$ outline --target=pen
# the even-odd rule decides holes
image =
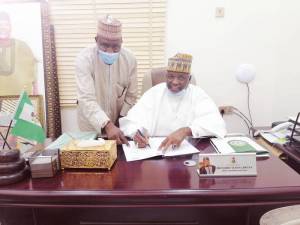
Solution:
[[[138,129],[137,131],[139,134],[141,136],[146,139],[146,138],[140,130]],[[149,143],[146,144],[150,149],[151,147]]]

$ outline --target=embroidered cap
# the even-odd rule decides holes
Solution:
[[[122,31],[122,26],[120,21],[116,19],[109,15],[107,15],[104,17],[99,19],[98,21],[97,34],[102,37],[108,40],[119,40],[122,38],[121,29]]]
[[[177,53],[175,56],[168,59],[168,66],[167,70],[170,71],[183,73],[187,73],[190,74],[191,70],[192,56],[188,54]]]

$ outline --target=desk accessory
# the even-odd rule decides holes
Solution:
[[[196,165],[197,163],[193,160],[185,160],[183,164],[186,166],[191,167]]]
[[[117,146],[115,140],[107,140],[103,143],[102,141],[98,141],[96,145],[87,147],[79,147],[81,140],[71,140],[69,143],[60,149],[60,160],[62,169],[69,168],[75,168],[98,169],[106,169],[110,170],[114,163],[117,158]]]
[[[31,174],[32,178],[51,177],[55,176],[56,173],[59,169],[59,164],[58,149],[52,150],[45,150],[39,151],[39,153],[38,154],[33,156],[28,159],[31,171]]]
[[[257,174],[256,165],[256,158],[255,153],[245,153],[241,154],[229,154],[225,155],[217,154],[199,154],[199,163],[197,173],[198,171],[199,176],[254,176]]]
[[[29,169],[25,162],[24,158],[20,157],[20,153],[18,149],[14,149],[10,150],[0,150],[0,185],[5,185],[15,183],[20,181],[26,178],[29,174]]]
[[[289,136],[288,137],[288,142],[284,145],[290,146],[288,147],[293,148],[298,152],[300,152],[300,128],[299,130],[300,122],[299,120],[300,116],[300,111],[295,118],[291,118],[290,117],[289,122],[293,123],[293,127],[291,131],[291,135]]]

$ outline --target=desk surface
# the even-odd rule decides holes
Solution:
[[[196,205],[200,206],[211,205],[217,206],[250,204],[259,205],[282,203],[291,204],[300,203],[300,182],[299,175],[275,156],[257,161],[257,169],[258,175],[254,177],[234,177],[200,178],[197,174],[195,167],[187,167],[183,165],[184,160],[196,157],[191,155],[172,158],[153,159],[131,162],[126,162],[122,149],[118,149],[118,159],[111,171],[66,170],[58,173],[56,177],[50,178],[28,179],[16,184],[0,187],[0,206],[12,206],[53,207],[58,206],[87,207],[115,207],[139,204],[145,206],[152,206],[158,204],[169,205]],[[203,140],[193,144],[203,153],[209,153],[214,151],[207,140]]]

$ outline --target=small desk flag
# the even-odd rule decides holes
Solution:
[[[38,142],[39,143],[43,143],[46,137],[45,138],[45,133],[41,125],[36,116],[36,114],[34,110],[34,107],[31,102],[30,99],[25,91],[23,91],[21,95],[17,106],[16,109],[14,117],[15,123],[14,127],[12,129],[12,135],[22,137],[29,140]]]

